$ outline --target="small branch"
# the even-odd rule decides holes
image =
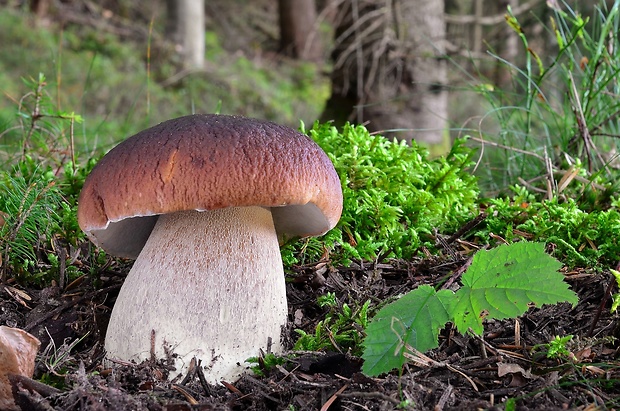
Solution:
[[[490,145],[495,147],[504,149],[520,153],[534,157],[544,162],[544,157],[540,155],[530,151],[520,149],[513,147],[508,146],[498,143],[480,138],[474,137],[469,137],[469,139],[480,143],[486,145]]]

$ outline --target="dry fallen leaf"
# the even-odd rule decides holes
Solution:
[[[40,346],[40,342],[36,337],[21,329],[4,326],[0,326],[0,409],[8,411],[19,410],[13,399],[12,386],[7,375],[12,374],[20,375],[31,378],[33,375],[36,355]]]
[[[524,377],[528,379],[532,378],[531,372],[529,370],[525,370],[524,368],[517,364],[511,363],[498,363],[498,377],[502,377],[508,374],[514,374],[519,373]]]

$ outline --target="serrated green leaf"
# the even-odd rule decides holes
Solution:
[[[577,295],[569,289],[562,274],[558,272],[562,264],[544,252],[544,243],[520,242],[509,245],[503,245],[491,250],[478,252],[474,257],[471,265],[462,278],[463,286],[456,294],[457,302],[454,308],[454,321],[459,331],[464,334],[470,329],[480,336],[483,331],[482,321],[486,318],[513,318],[523,314],[532,303],[538,306],[566,301],[576,305]]]
[[[402,366],[406,360],[403,354],[407,345],[423,352],[438,346],[438,333],[451,318],[452,306],[456,300],[453,292],[449,290],[441,290],[437,293],[431,286],[423,285],[384,307],[377,313],[368,326],[366,331],[367,335],[364,341],[364,352],[362,356],[364,360],[362,371],[367,375],[376,376]]]

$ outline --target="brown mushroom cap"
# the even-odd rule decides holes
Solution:
[[[339,178],[330,160],[317,144],[307,136],[287,127],[266,121],[236,116],[218,115],[191,115],[167,121],[138,133],[119,144],[101,159],[86,180],[79,198],[78,223],[93,242],[112,254],[135,259],[144,245],[159,215],[178,211],[195,210],[203,211],[229,207],[260,206],[271,209],[278,236],[301,236],[320,235],[334,227],[339,220],[342,208],[342,193]]]

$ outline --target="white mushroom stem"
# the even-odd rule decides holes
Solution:
[[[259,349],[266,350],[270,338],[272,353],[280,350],[281,327],[287,323],[287,312],[285,283],[279,246],[270,210],[259,207],[237,207],[204,212],[188,211],[160,216],[148,240],[127,277],[114,306],[107,332],[105,345],[109,358],[128,360],[142,360],[150,357],[152,329],[155,334],[155,354],[160,358],[165,355],[164,344],[177,355],[176,366],[178,372],[186,371],[192,357],[197,357],[207,369],[205,374],[210,382],[235,379],[242,373],[245,359],[259,355]]]

